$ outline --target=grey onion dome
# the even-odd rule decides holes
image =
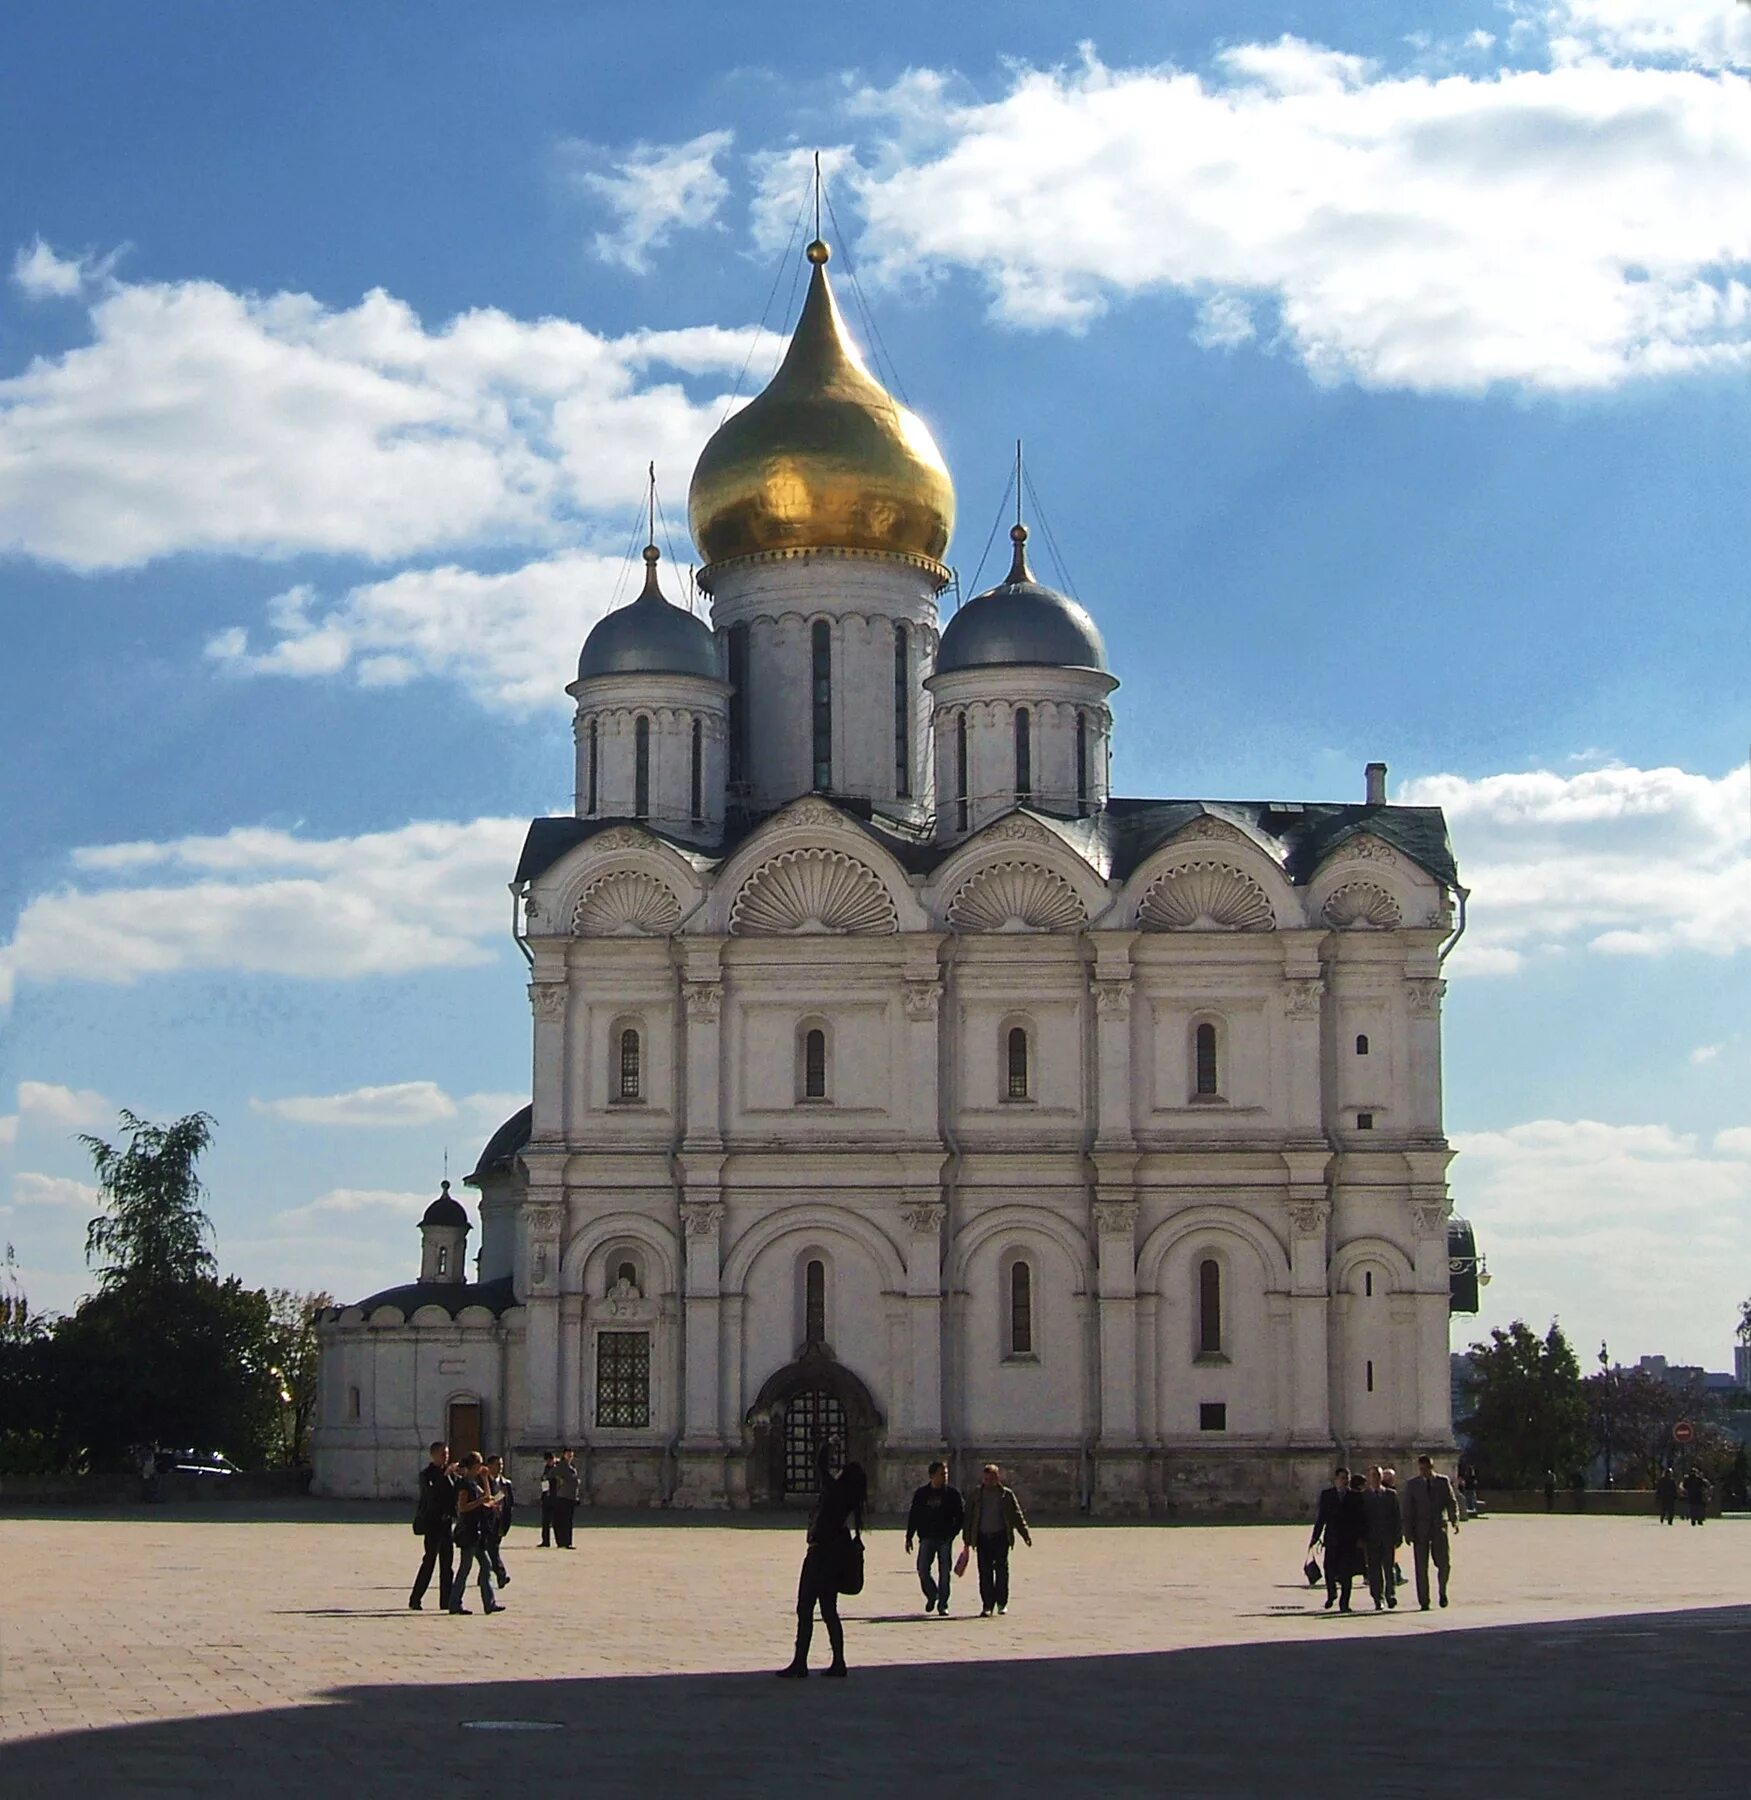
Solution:
[[[466,1210],[451,1194],[449,1180],[443,1180],[440,1194],[428,1207],[420,1222],[422,1226],[459,1226],[467,1228],[470,1223]]]
[[[645,549],[646,576],[644,589],[633,602],[608,614],[588,634],[579,659],[578,679],[624,674],[676,674],[718,679],[720,670],[716,643],[711,629],[693,615],[668,601],[661,593],[656,571],[661,552],[652,544]]]
[[[1014,552],[1011,570],[1003,582],[966,602],[952,617],[941,633],[935,664],[936,674],[983,667],[1011,665],[1051,666],[1108,672],[1104,642],[1091,616],[1076,601],[1034,580],[1026,558],[1027,528],[1019,524],[1011,529]]]

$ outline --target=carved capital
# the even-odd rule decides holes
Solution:
[[[1326,985],[1321,977],[1291,977],[1288,983],[1286,1013],[1291,1020],[1306,1020],[1318,1018]]]
[[[528,985],[528,993],[535,1016],[539,1021],[551,1023],[563,1020],[568,998],[568,985],[564,980],[535,982]]]
[[[1291,1204],[1288,1211],[1294,1235],[1299,1238],[1308,1238],[1323,1234],[1331,1211],[1330,1203],[1326,1201],[1305,1201]]]
[[[1421,1018],[1435,1018],[1439,1016],[1441,1000],[1446,990],[1446,983],[1444,979],[1426,977],[1410,978],[1405,983],[1407,1002],[1411,1016]]]
[[[1101,1236],[1132,1235],[1135,1230],[1139,1213],[1139,1206],[1133,1202],[1098,1202],[1094,1207],[1094,1218],[1097,1234]]]
[[[524,1212],[531,1237],[556,1237],[565,1223],[567,1209],[562,1205],[538,1205],[530,1205]]]
[[[682,1207],[683,1226],[688,1239],[714,1238],[720,1233],[725,1207],[719,1202],[689,1202]]]
[[[939,980],[916,980],[906,982],[904,990],[904,1006],[907,1019],[914,1022],[927,1022],[937,1018],[943,986]]]
[[[688,1018],[704,1022],[713,1022],[719,1019],[724,990],[721,982],[688,980],[685,985],[685,1001]]]
[[[913,1234],[919,1236],[933,1236],[940,1231],[946,1216],[946,1207],[939,1203],[920,1203],[902,1207],[902,1216]]]
[[[1126,1021],[1130,1016],[1133,983],[1127,978],[1099,977],[1090,981],[1099,1017]]]
[[[1412,1206],[1411,1211],[1413,1225],[1418,1236],[1423,1237],[1445,1236],[1449,1208],[1444,1204],[1419,1203]]]

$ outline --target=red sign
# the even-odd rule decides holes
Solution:
[[[1681,1445],[1686,1445],[1693,1441],[1695,1434],[1694,1426],[1687,1420],[1680,1420],[1673,1427],[1672,1436],[1674,1443]]]

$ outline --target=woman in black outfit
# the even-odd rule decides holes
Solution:
[[[824,1492],[809,1527],[808,1544],[799,1581],[797,1604],[798,1621],[795,1652],[791,1664],[776,1673],[782,1678],[803,1678],[808,1675],[807,1658],[812,1637],[815,1608],[818,1604],[834,1656],[826,1676],[846,1677],[843,1631],[837,1606],[840,1584],[851,1550],[853,1529],[861,1532],[861,1514],[868,1487],[861,1465],[849,1462]]]

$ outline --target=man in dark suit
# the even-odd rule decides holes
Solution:
[[[573,1519],[581,1494],[581,1479],[575,1463],[575,1452],[571,1447],[564,1447],[552,1473],[553,1491],[552,1521],[556,1547],[569,1550],[573,1548]]]
[[[1413,1545],[1416,1589],[1421,1610],[1430,1609],[1428,1570],[1431,1557],[1437,1570],[1439,1606],[1447,1607],[1450,1558],[1448,1527],[1457,1532],[1460,1523],[1454,1487],[1446,1476],[1435,1473],[1432,1460],[1427,1454],[1418,1457],[1418,1475],[1406,1483],[1403,1505],[1405,1534]]]
[[[453,1525],[456,1511],[457,1483],[447,1443],[435,1440],[429,1447],[429,1461],[420,1471],[414,1524],[424,1543],[423,1558],[409,1598],[409,1609],[420,1610],[435,1566],[439,1575],[439,1605],[446,1610],[450,1605],[453,1582]]]
[[[1398,1495],[1385,1482],[1385,1471],[1377,1465],[1369,1470],[1363,1501],[1367,1520],[1367,1533],[1365,1543],[1367,1579],[1376,1610],[1396,1608],[1396,1549],[1403,1540],[1402,1517]]]
[[[1309,1550],[1322,1546],[1327,1592],[1325,1607],[1327,1611],[1338,1603],[1341,1584],[1344,1610],[1348,1610],[1350,1591],[1355,1571],[1344,1572],[1352,1558],[1346,1522],[1350,1477],[1347,1467],[1340,1466],[1334,1470],[1333,1483],[1320,1494]]]

